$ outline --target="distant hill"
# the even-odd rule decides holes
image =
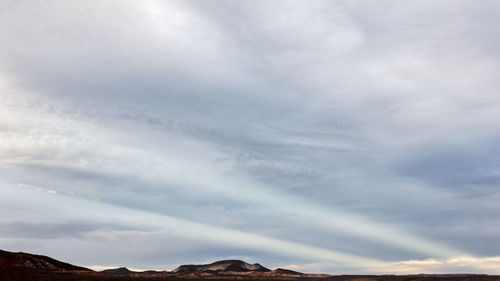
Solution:
[[[194,265],[182,265],[172,271],[173,274],[190,274],[213,273],[226,273],[259,272],[270,272],[271,270],[257,263],[253,264],[250,264],[240,260],[222,260],[210,264]]]
[[[279,275],[303,275],[305,274],[295,271],[281,268],[277,268],[277,269],[272,271],[274,274]]]
[[[156,271],[152,270],[144,271],[137,272],[139,271],[132,271],[125,267],[118,267],[120,268],[111,269],[107,269],[100,272],[113,276],[126,276],[133,277],[144,276],[148,277],[155,276],[164,276],[168,274],[168,272],[166,271]]]
[[[102,272],[110,275],[117,276],[127,276],[133,273],[135,273],[134,271],[130,271],[128,268],[124,267],[118,267],[120,268],[111,269],[107,269],[100,272]]]

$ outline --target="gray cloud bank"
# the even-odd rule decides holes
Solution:
[[[84,265],[120,264],[136,267],[173,267],[181,263],[203,262],[221,258],[242,258],[271,266],[285,266],[336,273],[357,272],[470,271],[500,273],[499,214],[500,155],[498,122],[500,118],[499,75],[499,4],[494,1],[422,1],[411,3],[388,1],[145,1],[0,1],[0,172],[1,248],[45,253]],[[102,213],[91,210],[97,203]]]

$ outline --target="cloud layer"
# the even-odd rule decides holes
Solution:
[[[84,265],[125,265],[142,268],[172,268],[182,263],[206,262],[222,258],[240,258],[272,266],[294,265],[298,269],[342,273],[369,272],[477,272],[498,273],[499,235],[500,132],[496,121],[500,119],[498,15],[500,5],[491,0],[474,5],[465,1],[421,1],[417,3],[349,1],[215,1],[106,1],[94,2],[68,1],[5,1],[0,4],[0,174],[1,248],[42,253]]]

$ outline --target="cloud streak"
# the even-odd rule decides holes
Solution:
[[[380,261],[331,250],[306,245],[289,241],[241,231],[233,230],[164,215],[121,207],[83,199],[64,196],[58,200],[44,196],[39,196],[44,202],[36,207],[55,213],[66,213],[71,206],[78,206],[71,211],[84,214],[79,219],[94,221],[111,221],[123,225],[133,225],[142,228],[155,228],[162,231],[174,232],[178,235],[204,241],[222,244],[229,244],[239,248],[245,248],[273,252],[282,255],[294,256],[304,258],[325,260],[352,266],[362,264],[377,266],[381,264]],[[14,200],[18,196],[27,197],[34,196],[7,188],[3,188],[8,199],[20,204],[23,200]],[[53,195],[52,191],[35,187],[35,191]],[[54,203],[62,201],[67,203],[62,206]],[[103,218],[102,214],[109,214]]]
[[[142,149],[138,150],[131,146],[119,148],[115,148],[107,158],[118,161],[122,167],[118,168],[113,164],[103,163],[88,170],[82,177],[86,179],[93,174],[103,173],[117,177],[123,177],[131,173],[136,177],[141,177],[143,182],[152,179],[158,181],[173,184],[200,190],[210,185],[210,191],[222,195],[229,200],[234,200],[242,204],[256,205],[269,211],[292,215],[318,228],[322,228],[334,233],[344,233],[414,251],[430,256],[455,256],[461,254],[458,250],[418,237],[392,227],[371,221],[362,217],[337,210],[333,208],[311,203],[296,196],[288,195],[284,196],[280,193],[273,191],[272,187],[255,182],[241,174],[236,177],[227,175],[228,164],[210,164],[220,169],[207,168],[209,163],[192,163],[190,155],[181,150],[181,146],[175,143],[177,158],[172,152],[168,152],[168,161],[164,160],[160,157],[154,156],[152,151]],[[207,147],[200,146],[201,150],[196,154],[218,155]],[[85,170],[90,160],[83,161],[76,159],[81,164],[72,168],[78,170]],[[56,163],[47,162],[43,159],[32,159],[39,165],[60,166]],[[152,162],[157,166],[146,174],[137,171],[146,171],[144,166]],[[21,183],[22,187],[30,187],[40,191],[45,189]],[[61,147],[56,140],[52,139],[48,144]],[[29,143],[36,151],[39,144]],[[193,150],[195,143],[191,142],[189,149]],[[65,143],[72,142],[72,138],[66,138]],[[16,145],[21,144],[22,140],[15,140]],[[127,167],[128,163],[135,163],[133,167]],[[66,150],[76,151],[76,149],[70,147]],[[56,193],[56,190],[48,190],[49,193]],[[95,132],[102,128],[90,129]],[[171,162],[175,163],[176,167],[172,167]],[[59,120],[61,124],[68,121]],[[236,185],[239,189],[233,189]],[[289,206],[295,206],[292,210]],[[92,151],[81,151],[87,153]],[[102,151],[100,157],[104,156]],[[41,150],[46,150],[43,146]]]

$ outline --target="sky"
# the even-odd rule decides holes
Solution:
[[[97,269],[118,266],[142,269],[170,270],[182,264],[207,263],[223,259],[240,259],[272,268],[283,267],[300,271],[331,274],[500,273],[500,83],[500,2],[492,0],[351,1],[141,0],[58,1],[0,0],[0,249],[47,255],[68,262]]]

